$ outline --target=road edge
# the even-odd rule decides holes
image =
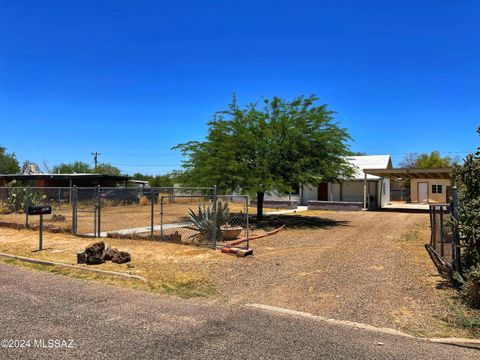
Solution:
[[[395,329],[390,328],[378,327],[368,324],[344,320],[340,320],[328,318],[318,315],[301,311],[268,305],[262,304],[250,303],[243,306],[281,314],[306,318],[317,321],[354,328],[391,335],[404,337],[441,344],[468,348],[480,350],[480,339],[456,338],[430,338],[413,336]]]

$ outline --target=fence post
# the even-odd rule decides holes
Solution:
[[[453,219],[452,224],[453,228],[452,247],[454,259],[454,270],[461,272],[462,270],[461,259],[460,244],[458,224],[458,189],[455,184],[452,188],[452,196],[451,211],[451,215]]]
[[[73,185],[73,189],[70,189],[70,200],[72,208],[72,233],[77,236],[77,187]]]
[[[100,185],[98,185],[97,188],[97,203],[98,209],[97,214],[98,218],[97,225],[97,230],[98,236],[96,237],[101,237],[101,202],[100,189]]]
[[[154,204],[155,200],[154,191],[152,187],[150,191],[151,197],[151,211],[150,215],[151,231],[150,230],[151,239],[153,239],[154,233]]]
[[[246,231],[247,245],[247,249],[249,249],[249,198],[250,197],[246,196]]]
[[[212,217],[212,248],[216,250],[217,240],[217,188],[216,184],[213,188],[213,196]]]
[[[24,208],[25,206],[24,211],[26,215],[25,221],[25,225],[28,229],[29,223],[29,217],[28,210],[27,212],[29,205],[30,207],[29,200],[29,189],[27,186],[24,190],[25,201]]]
[[[163,239],[163,204],[164,196],[161,196],[160,201],[160,237],[162,241]]]
[[[440,206],[440,243],[441,247],[440,250],[442,259],[444,256],[444,239],[445,233],[444,229],[443,216],[444,212],[443,210],[443,206]]]

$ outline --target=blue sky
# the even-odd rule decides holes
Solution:
[[[180,167],[181,155],[169,149],[180,142],[203,139],[207,123],[215,111],[224,109],[235,91],[240,102],[245,103],[276,95],[287,98],[313,93],[338,113],[336,118],[353,136],[352,150],[375,154],[391,153],[398,164],[404,153],[436,150],[463,156],[480,144],[474,130],[480,123],[480,3],[474,0],[374,1],[170,1],[5,1],[0,1],[0,144],[15,152],[19,160],[46,161],[51,165],[78,160],[91,161],[91,151],[100,151],[100,160],[118,165],[125,172],[163,173]]]

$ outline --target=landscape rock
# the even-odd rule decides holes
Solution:
[[[81,252],[77,253],[77,263],[80,264],[86,264],[87,262],[87,254],[84,252]]]
[[[118,254],[118,249],[114,248],[112,248],[109,246],[108,246],[105,251],[104,256],[104,260],[112,260],[112,259],[117,252]]]
[[[129,253],[121,251],[117,251],[114,255],[111,262],[120,264],[129,262],[131,261],[131,257]]]
[[[86,262],[88,264],[100,264],[104,262],[105,245],[103,241],[101,242],[97,242],[90,245],[86,247],[85,252],[87,257]]]
[[[108,246],[106,249],[104,242],[96,242],[86,247],[84,252],[77,253],[77,263],[82,264],[100,264],[106,261],[110,260],[115,263],[121,264],[126,263],[131,261],[131,256],[129,253],[121,251],[115,248]]]
[[[58,214],[53,214],[51,220],[51,221],[56,222],[62,222],[66,220],[66,217],[62,215]]]

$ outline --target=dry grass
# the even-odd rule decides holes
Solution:
[[[115,264],[110,262],[94,266],[99,269],[110,270],[143,276],[148,280],[148,284],[117,278],[111,278],[107,276],[49,267],[35,266],[35,267],[55,272],[92,279],[101,279],[108,282],[124,285],[130,285],[152,291],[171,293],[184,297],[201,296],[214,296],[215,288],[208,272],[208,266],[204,266],[206,262],[212,263],[228,261],[231,259],[209,249],[174,244],[149,241],[116,239],[105,239],[106,244],[132,254],[132,262],[128,264]],[[44,234],[44,251],[40,252],[35,251],[38,245],[38,233],[30,230],[0,229],[0,252],[70,264],[76,264],[76,253],[82,250],[95,240],[76,237],[66,234]]]

